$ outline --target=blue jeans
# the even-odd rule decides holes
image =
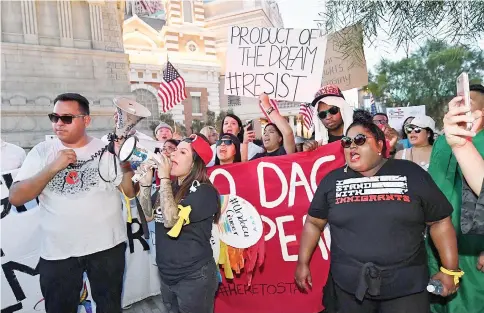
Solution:
[[[163,282],[161,278],[161,293],[163,303],[167,312],[172,313],[214,313],[214,305],[215,295],[219,285],[217,275],[217,267],[214,260],[212,260],[198,270],[190,274],[174,285],[169,285]]]

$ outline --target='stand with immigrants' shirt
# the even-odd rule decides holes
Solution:
[[[429,278],[423,233],[427,223],[438,221],[447,217],[452,213],[452,207],[426,171],[411,161],[389,159],[373,177],[366,177],[348,167],[346,173],[344,168],[336,169],[323,178],[315,194],[308,213],[312,218],[327,219],[331,227],[331,274],[336,285],[348,293],[356,294],[361,286],[361,273],[363,266],[372,263],[382,270],[381,276],[380,295],[374,296],[364,295],[373,299],[392,299],[425,291]]]
[[[99,161],[99,155],[92,157],[106,145],[99,139],[92,137],[90,142],[82,148],[74,148],[78,160],[76,166],[70,166],[56,174],[39,196],[39,204],[41,217],[40,226],[42,231],[40,251],[41,258],[48,260],[58,260],[88,255],[112,248],[126,241],[127,237],[126,230],[122,214],[122,206],[119,192],[116,187],[121,183],[123,174],[118,161],[102,162],[103,168],[98,169]],[[54,160],[60,150],[69,149],[63,145],[59,139],[42,142],[35,146],[28,154],[14,181],[21,181],[33,177]],[[114,182],[106,182],[99,176],[99,171],[109,178]],[[114,176],[114,163],[117,167],[117,176]]]

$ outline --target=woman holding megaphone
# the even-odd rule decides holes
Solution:
[[[156,261],[160,274],[162,299],[167,311],[193,313],[213,313],[215,294],[218,288],[217,267],[214,260],[210,241],[213,222],[218,219],[220,212],[220,204],[218,192],[209,179],[205,165],[212,159],[212,150],[208,142],[200,136],[194,135],[180,142],[175,151],[169,157],[158,153],[158,160],[154,160],[157,174],[160,182],[159,189],[159,195],[152,204],[151,194],[153,177],[152,171],[148,170],[149,164],[143,163],[140,170],[149,172],[140,181],[140,192],[139,199],[143,210],[148,220],[155,220],[156,240]]]

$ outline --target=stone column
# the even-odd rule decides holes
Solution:
[[[103,27],[103,21],[102,8],[99,4],[90,2],[89,5],[90,14],[90,18],[92,37],[93,49],[100,50],[104,50],[105,46],[104,44]]]
[[[60,34],[61,46],[66,47],[73,47],[74,43],[72,25],[72,17],[71,2],[64,0],[58,0],[57,5]]]
[[[35,44],[35,45],[39,44],[38,35],[38,30],[36,12],[36,6],[35,1],[31,0],[22,0],[21,3],[22,16],[22,20],[24,39],[24,43],[29,44]]]

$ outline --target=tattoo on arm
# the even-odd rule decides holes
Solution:
[[[166,228],[170,228],[174,226],[178,218],[178,207],[175,202],[171,185],[170,181],[165,179],[166,180],[161,180],[160,185],[160,206],[162,210],[164,218],[164,225]]]
[[[140,187],[141,189],[139,197],[139,201],[141,205],[144,215],[148,218],[153,218],[153,208],[151,198],[151,187]]]

